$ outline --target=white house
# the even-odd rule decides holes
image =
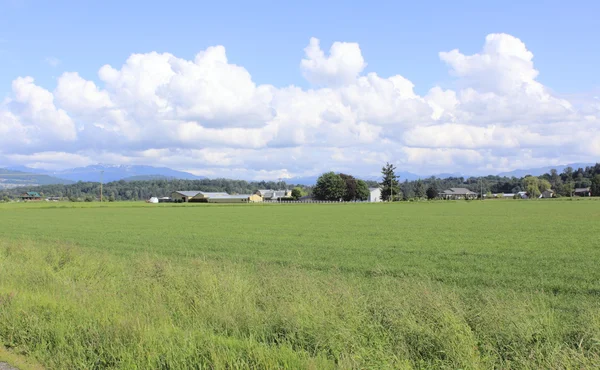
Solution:
[[[371,202],[381,202],[381,189],[379,188],[369,188],[369,191],[370,193],[368,201]]]

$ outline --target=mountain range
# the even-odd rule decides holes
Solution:
[[[5,169],[0,168],[0,189],[23,186],[49,185],[54,184],[72,184],[73,181],[50,176],[49,175]]]
[[[186,172],[175,170],[165,167],[157,167],[141,165],[109,165],[100,164],[57,171],[53,171],[23,166],[13,166],[4,169],[0,168],[0,188],[23,186],[58,184],[68,184],[79,181],[99,182],[101,178],[104,183],[121,180],[130,181],[137,181],[163,179],[167,180],[172,179],[197,180],[206,178]],[[591,163],[574,163],[570,164],[517,170],[499,173],[498,176],[515,177],[522,177],[526,175],[540,176],[545,173],[549,173],[551,169],[556,169],[560,174],[567,166],[575,169],[595,165]],[[312,185],[316,183],[318,176],[314,176],[290,178],[285,181],[291,184]],[[396,172],[401,181],[412,181],[433,176],[431,175],[420,175],[409,172]],[[469,175],[457,173],[445,173],[433,175],[437,178],[460,177],[469,177]],[[380,181],[380,176],[356,176],[364,180]]]

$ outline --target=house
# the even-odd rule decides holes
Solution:
[[[268,201],[273,200],[277,200],[281,198],[284,198],[291,197],[291,191],[289,190],[278,190],[260,189],[255,192],[255,195],[257,195],[261,196],[263,200]]]
[[[443,199],[476,199],[478,194],[465,188],[451,188],[447,190],[445,190],[439,195]]]
[[[522,199],[528,199],[528,195],[526,191],[521,191],[517,193],[517,196]]]
[[[42,199],[41,195],[37,192],[27,192],[21,194],[20,197],[23,201],[41,201]]]
[[[369,192],[370,192],[368,200],[370,202],[381,202],[381,189],[377,187],[378,188],[369,188]]]
[[[574,192],[574,195],[577,196],[586,197],[590,197],[591,195],[591,188],[587,187],[588,188],[576,188]]]
[[[545,190],[544,193],[543,191],[539,197],[540,198],[550,198],[554,197],[554,192],[551,190]]]

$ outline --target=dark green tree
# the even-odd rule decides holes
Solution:
[[[420,199],[425,197],[426,196],[426,192],[425,185],[419,178],[416,183],[414,189],[414,191],[415,197]]]
[[[296,200],[297,200],[303,196],[303,192],[301,188],[297,187],[296,186],[293,190],[292,188],[291,196]]]
[[[591,190],[592,196],[600,196],[600,174],[598,174],[593,177],[591,185]]]
[[[398,178],[395,174],[396,167],[388,162],[382,169],[382,182],[380,183],[381,193],[381,199],[384,201],[394,200],[392,199],[400,193]]]
[[[338,175],[344,180],[346,188],[343,198],[344,201],[352,201],[357,199],[357,181],[353,176],[342,173]]]
[[[436,199],[438,195],[438,192],[436,188],[432,185],[433,186],[429,186],[426,191],[426,195],[429,200]]]
[[[338,201],[343,198],[346,192],[346,184],[344,180],[338,175],[333,172],[329,172],[321,175],[318,179],[313,192],[315,198],[319,200]]]
[[[359,200],[368,200],[370,195],[369,187],[368,186],[366,182],[362,180],[357,180],[356,195],[356,199]]]

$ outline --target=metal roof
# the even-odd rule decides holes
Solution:
[[[217,196],[212,196],[211,199],[246,199],[250,197],[252,195],[221,195]]]
[[[202,192],[198,191],[176,191],[176,193],[180,194],[187,197],[193,197]]]
[[[577,188],[573,191],[577,193],[578,192],[588,192],[592,189],[588,188]]]
[[[478,194],[465,188],[451,188],[443,191],[443,194],[448,195],[469,195]]]
[[[202,194],[205,197],[215,197],[224,196],[228,196],[229,194],[225,192],[198,192],[198,194]]]

